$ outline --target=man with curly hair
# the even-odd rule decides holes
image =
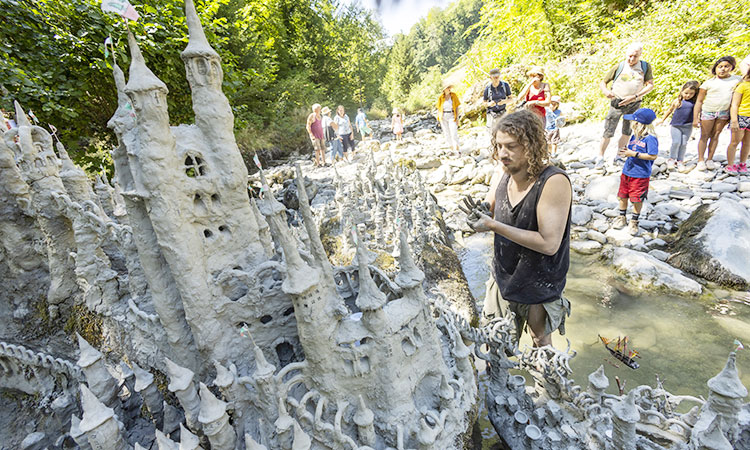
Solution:
[[[537,115],[526,109],[505,116],[494,124],[492,136],[493,158],[502,164],[503,174],[494,178],[487,200],[492,217],[476,211],[469,216],[469,225],[476,231],[492,231],[494,235],[493,277],[489,280],[483,311],[483,319],[489,321],[508,310],[515,314],[517,340],[527,324],[535,346],[551,345],[551,334],[556,328],[564,335],[565,316],[570,314],[570,302],[562,296],[569,266],[570,216],[572,205],[572,188],[567,173],[550,164],[545,137],[544,125]]]

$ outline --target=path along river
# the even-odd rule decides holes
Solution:
[[[702,298],[683,298],[660,294],[634,295],[623,290],[616,273],[593,257],[583,257],[572,253],[565,295],[572,303],[572,313],[566,324],[566,335],[553,334],[553,344],[559,348],[566,348],[566,337],[578,355],[572,360],[573,377],[579,385],[586,386],[587,375],[603,364],[605,372],[610,380],[610,393],[617,393],[615,376],[626,383],[626,391],[636,386],[644,384],[655,386],[657,374],[668,391],[680,395],[708,396],[706,382],[722,369],[735,339],[748,344],[748,349],[738,353],[738,367],[743,384],[750,387],[750,306]],[[459,254],[471,291],[481,307],[486,282],[490,276],[492,253],[492,237],[489,232],[466,237]],[[633,370],[615,362],[598,339],[597,334],[610,338],[628,336],[632,345],[642,356],[639,369]],[[496,438],[485,417],[482,421],[483,448],[490,449]],[[521,340],[521,347],[532,345],[526,333]]]

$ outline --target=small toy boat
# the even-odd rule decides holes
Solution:
[[[642,357],[637,350],[629,350],[627,347],[628,341],[628,337],[621,338],[618,336],[614,348],[609,347],[614,340],[610,340],[599,335],[598,336],[605,347],[615,358],[634,370],[640,367],[638,363],[633,359]]]

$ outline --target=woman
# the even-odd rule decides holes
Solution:
[[[404,130],[402,117],[398,109],[394,108],[392,115],[392,124],[391,122],[392,131],[396,136],[396,141],[402,141],[402,134]]]
[[[459,147],[458,134],[457,130],[458,108],[460,102],[457,95],[450,90],[454,87],[450,84],[446,84],[441,94],[438,99],[437,106],[437,114],[438,122],[440,122],[448,144],[454,152],[459,152]]]
[[[546,115],[545,108],[550,105],[551,93],[549,84],[543,82],[544,76],[544,69],[538,66],[533,66],[526,74],[530,78],[528,83],[521,92],[517,100],[518,103],[523,103],[524,106],[537,114],[544,120]]]
[[[337,116],[333,119],[337,126],[337,132],[343,146],[344,160],[348,162],[352,162],[348,154],[354,152],[354,142],[352,125],[349,118],[345,113],[345,109],[343,105],[339,105],[337,108]]]

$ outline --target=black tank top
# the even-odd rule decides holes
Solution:
[[[493,266],[495,279],[502,297],[509,301],[526,304],[541,304],[559,299],[566,284],[566,277],[569,266],[570,214],[569,209],[566,227],[560,246],[554,255],[548,256],[517,244],[497,234],[494,237],[494,257]],[[494,219],[500,222],[521,229],[538,231],[537,206],[545,183],[552,175],[561,174],[568,176],[564,171],[554,166],[548,166],[542,173],[525,196],[515,207],[511,207],[507,192],[509,175],[505,174],[498,185],[495,197]]]

